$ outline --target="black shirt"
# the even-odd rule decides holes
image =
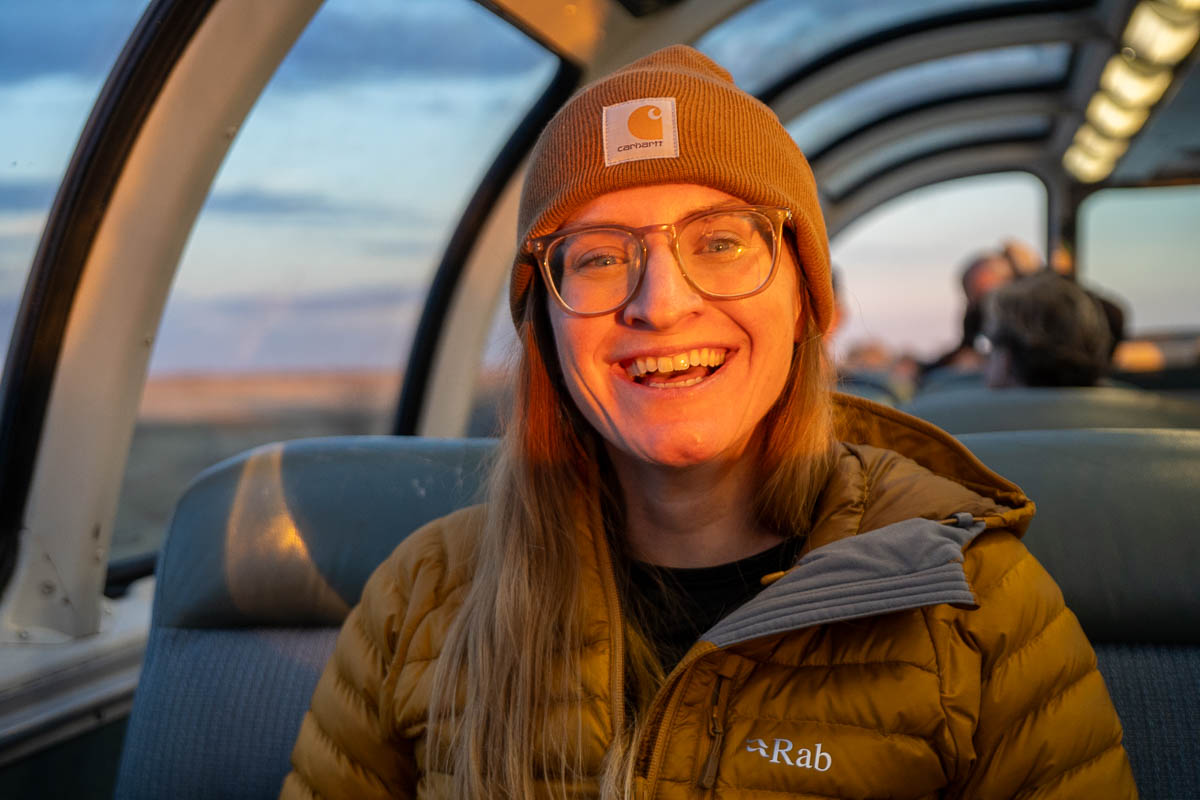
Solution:
[[[765,575],[785,570],[792,566],[804,541],[804,537],[792,536],[773,547],[760,553],[731,563],[701,568],[666,568],[635,561],[630,564],[629,598],[647,628],[646,632],[656,649],[665,672],[669,672],[701,635],[723,617],[745,603],[763,589],[761,578]]]

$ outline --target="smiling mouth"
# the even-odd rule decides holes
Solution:
[[[702,348],[693,349],[668,356],[659,356],[637,357],[625,366],[626,373],[635,383],[652,388],[682,388],[698,384],[719,370],[726,360],[727,351],[721,348]]]

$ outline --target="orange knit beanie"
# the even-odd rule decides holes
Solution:
[[[574,210],[602,194],[637,186],[670,183],[692,183],[718,189],[752,204],[782,206],[791,209],[798,256],[819,330],[827,330],[833,314],[833,295],[827,237],[813,177],[807,161],[772,110],[735,86],[729,73],[705,55],[689,47],[678,45],[659,50],[581,89],[560,109],[540,136],[532,152],[521,198],[518,225],[520,251],[514,264],[510,288],[510,310],[518,327],[524,319],[529,287],[538,267],[523,247],[525,240],[555,231]]]

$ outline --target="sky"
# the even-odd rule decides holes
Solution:
[[[185,250],[152,357],[151,372],[392,368],[405,360],[424,296],[445,243],[480,176],[552,75],[556,60],[491,13],[470,0],[329,0],[292,50],[236,137]],[[146,1],[0,0],[0,304],[0,344],[6,339],[49,204],[103,79]],[[1044,191],[1028,174],[962,180],[913,192],[864,216],[833,243],[832,252],[846,279],[849,319],[836,344],[839,350],[866,338],[882,339],[894,349],[929,358],[955,341],[961,308],[956,272],[971,255],[1013,236],[1039,246],[1044,236]],[[1137,299],[1133,326],[1200,325],[1192,298],[1200,297],[1195,257],[1161,243],[1179,236],[1180,220],[1200,213],[1196,193],[1149,203],[1099,202],[1081,248],[1095,263],[1097,278]],[[873,0],[764,0],[698,44],[728,67],[744,88],[759,88],[785,72],[793,57],[878,25],[901,23],[913,13],[957,8],[965,0],[915,0],[882,6]],[[885,98],[906,81],[927,81],[968,68],[962,61],[928,65],[867,87],[788,125],[803,146],[819,141],[830,120]],[[1062,65],[1063,51],[1047,47],[1001,54],[1004,62],[1035,73]],[[1171,280],[1147,283],[1136,270],[1149,255]],[[499,313],[489,359],[504,351],[507,321]],[[1150,247],[1139,247],[1137,234],[1152,230],[1162,234]]]

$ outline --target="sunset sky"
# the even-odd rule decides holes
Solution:
[[[554,71],[555,59],[488,11],[468,0],[329,0],[282,66],[236,138],[186,250],[152,358],[152,372],[393,367],[404,361],[419,310],[441,250],[480,176]],[[0,0],[0,340],[6,340],[48,207],[103,78],[145,5],[145,1]],[[970,255],[1012,236],[1041,246],[1045,192],[1028,174],[971,179],[915,192],[862,218],[832,246],[845,277],[850,320],[838,346],[870,336],[927,357],[955,341],[960,311],[956,272]],[[1192,226],[1200,213],[1200,191],[1186,189],[1133,202],[1097,197],[1084,227],[1081,249],[1095,281],[1132,303],[1134,327],[1200,326],[1200,275]],[[699,42],[748,89],[762,88],[795,52],[836,42],[866,25],[902,22],[911,12],[960,6],[964,0],[880,4],[873,0],[801,3],[766,0]],[[802,145],[820,142],[825,121],[883,102],[904,82],[930,82],[967,68],[959,64],[929,64],[786,123]],[[1060,69],[1066,51],[1048,45],[1001,54],[1012,69],[1032,71]]]

